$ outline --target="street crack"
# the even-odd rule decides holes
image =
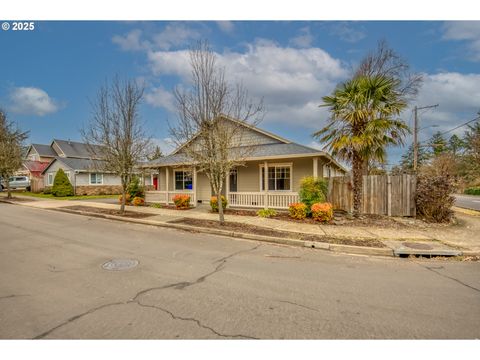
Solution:
[[[480,289],[477,288],[467,284],[456,278],[449,276],[438,271],[437,270],[437,269],[441,269],[444,267],[437,267],[431,266],[433,267],[425,266],[421,265],[423,264],[416,263],[423,268],[428,270],[440,276],[454,281],[462,285],[475,291],[480,292]]]

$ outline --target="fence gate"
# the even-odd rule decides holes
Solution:
[[[416,180],[415,175],[402,174],[397,176],[383,175],[375,175],[363,176],[362,208],[362,212],[366,214],[373,214],[393,216],[416,216],[415,202]],[[339,209],[351,212],[353,211],[353,195],[352,182],[350,177],[336,177],[330,178],[328,199],[332,204],[335,209]]]
[[[34,192],[38,192],[43,191],[44,187],[44,181],[42,177],[32,177],[31,180],[31,191]]]

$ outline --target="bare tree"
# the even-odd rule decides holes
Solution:
[[[15,126],[12,122],[8,120],[5,112],[0,108],[0,178],[2,178],[7,188],[7,198],[12,198],[9,182],[9,178],[14,175],[14,173],[20,169],[22,165],[23,156],[23,143],[28,136],[28,132],[23,132]]]
[[[220,223],[224,225],[224,215],[221,197],[224,182],[233,168],[245,165],[245,160],[253,151],[253,146],[245,146],[242,140],[243,136],[248,129],[261,121],[264,113],[263,101],[254,102],[249,98],[247,90],[240,84],[230,84],[225,77],[225,69],[218,65],[216,56],[206,41],[202,41],[190,50],[191,80],[191,87],[187,89],[176,88],[174,93],[177,104],[178,116],[178,121],[176,125],[170,127],[170,132],[175,143],[180,147],[186,158],[185,162],[194,166],[208,177],[212,190],[217,197]]]
[[[92,103],[93,117],[89,124],[82,130],[82,134],[91,154],[92,158],[101,158],[102,161],[95,162],[97,168],[101,171],[117,175],[121,178],[122,198],[120,212],[124,214],[127,188],[130,183],[139,163],[144,160],[150,151],[151,141],[150,137],[146,135],[140,118],[139,107],[143,99],[144,89],[132,80],[121,81],[117,76],[111,83],[107,83],[99,90],[96,101]]]

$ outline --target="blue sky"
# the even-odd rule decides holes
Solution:
[[[162,22],[134,21],[73,22],[35,22],[35,31],[0,31],[0,42],[3,50],[0,59],[0,105],[21,128],[30,131],[30,142],[49,143],[52,138],[81,140],[79,129],[91,118],[91,103],[101,83],[115,75],[142,80],[146,85],[146,95],[141,117],[151,135],[167,153],[169,149],[167,121],[175,122],[174,104],[171,92],[176,85],[187,84],[189,75],[187,47],[198,39],[209,39],[231,81],[242,81],[253,97],[264,97],[267,113],[260,127],[302,144],[316,146],[310,134],[324,125],[329,114],[318,107],[322,97],[329,94],[338,83],[348,78],[351,70],[368,51],[374,49],[378,40],[383,39],[409,62],[413,71],[424,73],[425,80],[418,97],[410,106],[440,104],[438,109],[421,114],[421,127],[437,125],[421,131],[421,140],[425,140],[436,130],[444,131],[475,117],[480,105],[480,22],[415,22],[411,21],[341,22],[332,21]],[[389,149],[389,163],[396,163],[404,148]],[[405,121],[411,125],[411,110],[402,114]]]

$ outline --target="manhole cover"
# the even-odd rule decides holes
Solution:
[[[106,270],[116,271],[127,270],[136,267],[139,263],[139,261],[134,259],[113,259],[101,265],[103,266],[101,267]]]
[[[433,248],[432,246],[425,244],[421,243],[405,242],[404,241],[403,245],[410,248],[414,249],[425,250],[432,250]]]

